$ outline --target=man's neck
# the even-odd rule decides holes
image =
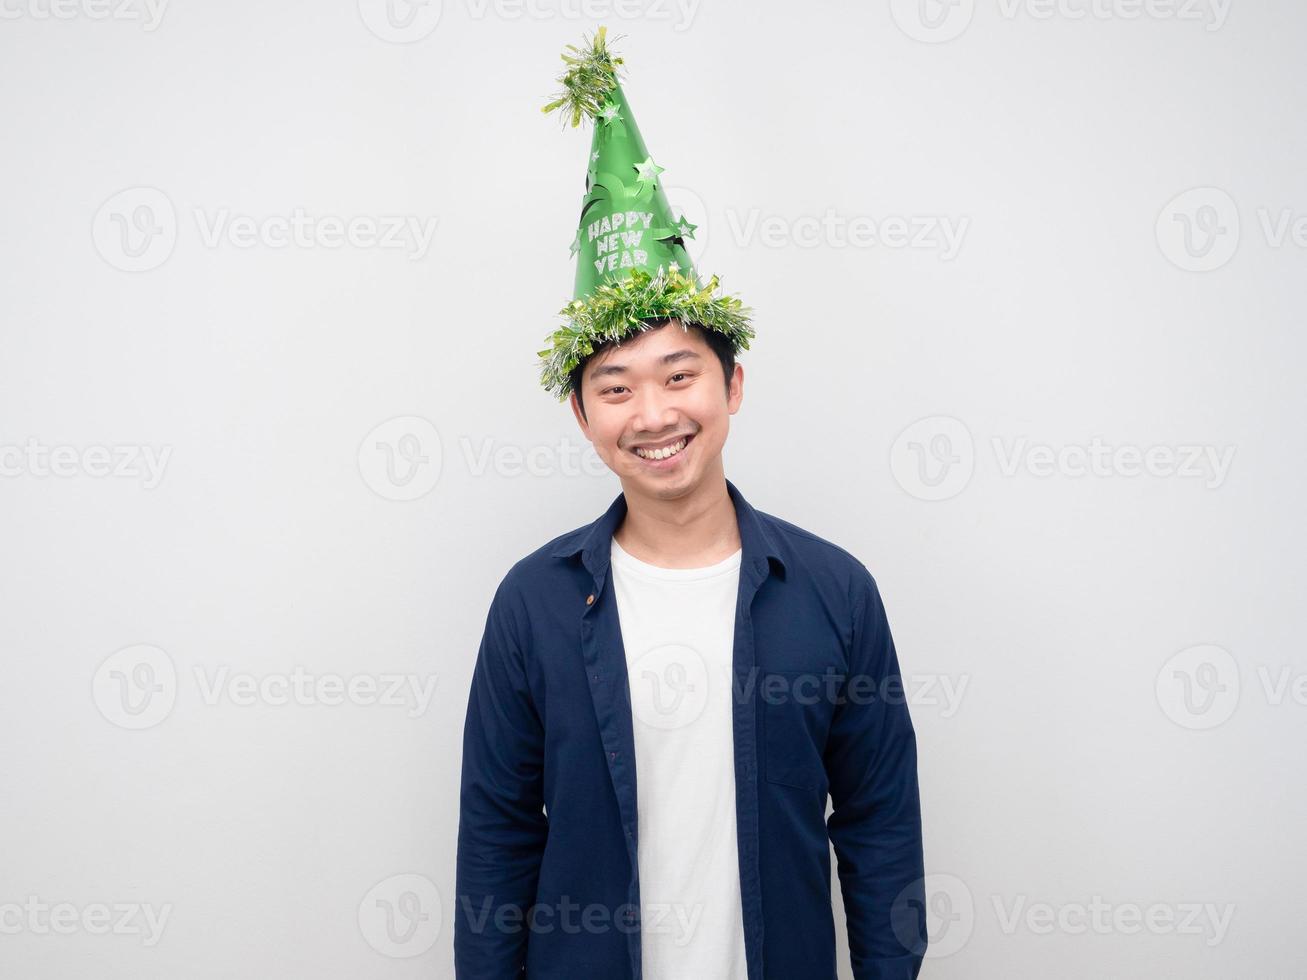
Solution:
[[[627,512],[614,535],[620,547],[639,560],[664,568],[699,568],[719,563],[741,548],[736,511],[722,474],[680,497],[665,500],[626,492]]]

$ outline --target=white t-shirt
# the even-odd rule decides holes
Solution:
[[[646,563],[624,551],[614,537],[609,555],[627,664],[635,746],[643,977],[650,980],[747,980],[737,839],[731,683],[734,633],[741,551],[711,566],[693,569],[668,569]]]

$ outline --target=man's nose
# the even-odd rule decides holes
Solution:
[[[653,436],[673,430],[678,422],[679,413],[675,406],[676,393],[667,391],[656,386],[642,386],[635,394],[635,413],[632,423],[636,430]]]

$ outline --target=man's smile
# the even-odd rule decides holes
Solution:
[[[642,444],[631,448],[631,452],[646,462],[654,465],[667,464],[681,455],[693,439],[695,435],[682,435],[661,443]]]

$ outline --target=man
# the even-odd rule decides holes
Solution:
[[[829,848],[835,846],[855,980],[909,980],[918,976],[926,943],[915,735],[902,691],[898,660],[876,583],[859,560],[828,541],[753,508],[724,474],[721,452],[743,397],[744,368],[734,361],[752,333],[739,302],[700,288],[695,277],[637,266],[578,286],[566,327],[542,355],[545,387],[563,391],[586,438],[621,482],[622,492],[596,521],[555,538],[514,565],[495,591],[477,658],[465,720],[454,934],[456,976],[467,980],[835,980]],[[597,132],[587,196],[582,222],[611,227],[617,214],[649,214],[624,224],[672,225],[658,185],[617,191],[616,155],[647,157],[624,101],[600,30],[590,50],[576,49],[564,88],[626,123],[626,130]],[[618,250],[646,248],[660,264],[684,258],[683,242],[630,236]],[[582,237],[582,268],[592,265],[607,232]]]

